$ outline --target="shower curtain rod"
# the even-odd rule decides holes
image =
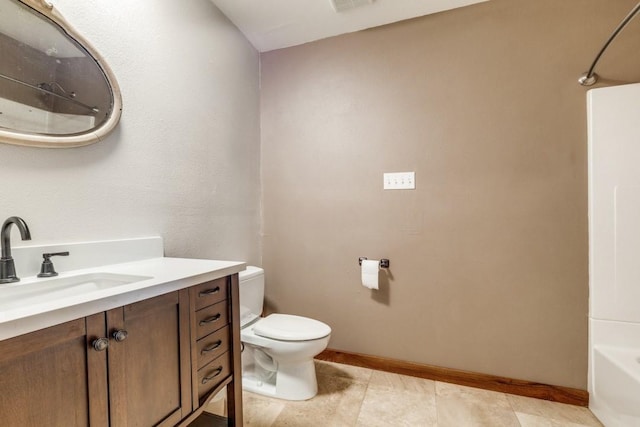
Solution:
[[[621,22],[608,39],[597,55],[588,71],[581,76],[578,81],[581,85],[586,86],[590,86],[596,83],[598,76],[594,71],[594,69],[600,58],[605,51],[611,43],[617,36],[640,10],[640,1],[631,11]]]
[[[55,97],[62,100],[69,102],[84,108],[90,111],[92,115],[99,113],[99,109],[96,107],[92,107],[74,99],[69,97],[58,94],[52,91],[38,85],[38,86],[22,81],[0,73],[0,78],[22,85]],[[56,86],[60,88],[63,92],[67,93],[57,82],[53,82]]]

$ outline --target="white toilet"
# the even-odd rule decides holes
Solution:
[[[317,382],[313,358],[327,347],[332,329],[323,322],[300,316],[281,314],[272,314],[264,318],[260,317],[263,309],[264,289],[264,270],[257,267],[249,266],[239,273],[239,287],[241,311],[241,340],[243,345],[242,360],[243,366],[242,383],[243,389],[260,394],[288,400],[307,400],[317,395]]]

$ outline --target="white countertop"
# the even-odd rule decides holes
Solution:
[[[57,277],[51,278],[23,277],[20,282],[9,284],[0,284],[0,301],[12,292],[6,292],[4,297],[2,291],[37,284],[41,286],[49,281],[86,274],[102,273],[126,275],[145,276],[150,278],[116,286],[52,298],[45,293],[40,296],[36,293],[29,296],[28,304],[21,305],[19,299],[10,303],[0,303],[0,341],[23,334],[143,300],[236,273],[245,269],[246,264],[242,262],[159,257],[154,258],[62,272]]]

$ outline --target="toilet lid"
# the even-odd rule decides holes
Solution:
[[[253,329],[255,334],[267,338],[289,341],[299,341],[319,339],[328,336],[331,332],[331,328],[323,322],[308,318],[294,315],[280,314],[272,314],[257,322]]]

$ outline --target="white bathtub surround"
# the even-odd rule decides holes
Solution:
[[[0,126],[9,129],[21,129],[25,131],[36,133],[49,133],[55,130],[56,133],[70,133],[81,132],[89,128],[94,127],[95,117],[91,116],[59,113],[52,112],[2,98],[0,98],[0,111],[2,111],[2,115],[0,115]]]
[[[0,340],[12,337],[167,293],[244,270],[244,262],[163,257],[162,239],[158,237],[73,243],[23,247],[14,247],[13,253],[20,282],[0,285]],[[75,292],[50,291],[47,284],[53,288],[58,281],[71,280],[80,277],[102,277],[115,283],[120,279],[131,278],[114,286],[74,288]],[[70,256],[53,258],[59,276],[51,278],[37,278],[38,258],[42,261],[41,252],[69,250]]]
[[[607,427],[640,427],[640,189],[640,125],[636,119],[640,114],[640,84],[593,89],[588,94],[589,124],[589,197],[590,287],[589,377],[590,408]]]

